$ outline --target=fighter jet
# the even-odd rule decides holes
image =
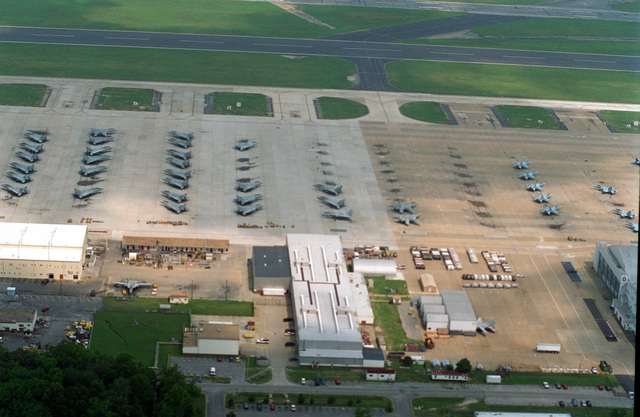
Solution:
[[[103,146],[105,147],[94,148],[86,147],[85,151],[85,155],[94,156],[110,152],[114,149],[113,148],[109,146]]]
[[[544,215],[550,216],[559,214],[558,213],[558,210],[562,207],[560,206],[548,207],[546,206],[542,208],[540,212]]]
[[[339,209],[345,207],[346,205],[345,199],[339,200],[337,199],[324,196],[321,196],[316,198],[328,206],[335,209]]]
[[[19,187],[8,184],[2,184],[2,189],[10,193],[15,196],[19,197],[23,195],[28,194],[29,192],[27,187]]]
[[[39,156],[37,154],[25,153],[21,151],[18,151],[14,154],[18,157],[27,162],[33,163],[39,160]]]
[[[92,137],[110,137],[114,135],[112,134],[115,134],[117,130],[112,128],[102,129],[91,128],[89,134]]]
[[[264,197],[260,194],[253,194],[255,195],[241,196],[236,195],[236,196],[233,201],[237,204],[241,206],[245,206],[253,203],[257,201],[262,199]]]
[[[23,184],[27,182],[31,181],[31,179],[30,175],[26,174],[17,173],[12,171],[8,171],[5,175],[15,181]]]
[[[173,131],[169,131],[168,133],[171,137],[184,140],[191,140],[194,138],[194,134],[191,132],[192,133],[188,133]]]
[[[640,165],[640,158],[637,157],[636,156],[632,162],[632,164],[636,165]]]
[[[536,174],[537,174],[537,171],[525,172],[524,171],[519,174],[519,178],[523,180],[532,180],[534,179]]]
[[[168,149],[167,152],[169,154],[182,160],[187,160],[191,159],[192,155],[191,151],[185,152],[172,149]]]
[[[252,214],[259,210],[263,209],[265,207],[261,204],[258,204],[254,205],[240,206],[238,205],[234,211],[238,214],[243,216],[247,216]]]
[[[249,192],[261,186],[263,182],[259,181],[254,181],[256,182],[238,182],[235,188],[238,191],[245,192]]]
[[[36,171],[35,170],[34,165],[25,165],[17,163],[10,163],[9,165],[16,170],[21,172],[25,174],[29,174]]]
[[[102,136],[96,137],[90,136],[87,142],[91,145],[95,145],[93,146],[100,145],[110,142],[114,140],[113,137],[109,136]]]
[[[234,146],[234,150],[235,149],[239,151],[245,151],[250,149],[258,145],[258,142],[254,141],[250,141],[247,139],[242,139],[240,140],[235,142]]]
[[[519,161],[515,161],[512,166],[516,169],[527,169],[529,164],[530,164],[530,161],[525,161],[521,162]]]
[[[617,214],[619,214],[621,218],[627,218],[632,219],[635,217],[634,210],[626,211],[619,209],[613,209],[612,211]]]
[[[100,188],[91,188],[82,190],[74,188],[73,194],[73,198],[74,197],[78,199],[84,199],[92,196],[93,195],[100,193],[104,189]]]
[[[336,196],[342,193],[342,186],[334,186],[323,184],[314,184],[314,188],[331,195]]]
[[[88,167],[82,166],[79,171],[80,175],[81,175],[85,177],[92,177],[98,174],[107,170],[108,168],[104,166],[98,166]]]
[[[26,150],[31,153],[36,154],[40,153],[40,152],[44,151],[44,149],[43,145],[39,145],[27,143],[22,141],[19,145],[22,149]]]
[[[544,183],[539,183],[533,184],[535,183],[531,183],[526,186],[526,190],[531,191],[542,191],[542,187],[546,184]]]
[[[129,279],[122,281],[118,282],[114,282],[114,287],[118,288],[123,287],[128,294],[132,294],[136,289],[147,287],[154,287],[155,284],[145,282],[131,279]]]
[[[322,217],[329,218],[335,220],[341,220],[352,221],[352,216],[353,210],[348,210],[350,211],[345,211],[325,212],[321,213]]]
[[[177,159],[172,157],[169,157],[165,158],[165,161],[169,162],[170,164],[178,168],[185,169],[191,166],[191,164],[189,161]]]
[[[34,142],[38,143],[42,143],[47,141],[48,140],[46,132],[41,132],[31,130],[23,134],[23,137]]]
[[[606,187],[601,185],[594,185],[594,189],[595,188],[599,190],[603,193],[612,194],[612,195],[616,193],[614,184],[610,187]]]
[[[422,224],[421,223],[418,219],[420,217],[420,213],[414,213],[416,214],[400,215],[396,215],[395,217],[395,221],[399,223],[402,223],[408,226],[412,223],[418,225]]]
[[[543,195],[539,194],[537,194],[533,197],[533,201],[537,202],[538,203],[548,203],[552,195],[553,194],[547,194]]]
[[[186,193],[182,194],[179,194],[171,191],[165,190],[164,190],[160,193],[164,196],[177,203],[181,203],[187,201],[188,197]]]
[[[174,202],[166,201],[162,201],[160,204],[164,207],[173,212],[176,214],[180,214],[188,210],[186,204],[179,204]]]
[[[112,157],[108,155],[98,155],[94,156],[84,155],[82,159],[82,162],[87,165],[91,165],[100,163],[108,160]]]
[[[412,214],[416,212],[412,209],[417,206],[417,202],[412,202],[408,203],[392,203],[391,211],[392,210],[402,214],[405,212],[411,213]]]
[[[493,319],[486,323],[484,323],[480,317],[477,320],[477,325],[476,329],[478,333],[484,334],[485,336],[486,332],[495,333],[495,320]]]
[[[640,227],[638,224],[628,223],[630,222],[625,222],[624,225],[629,228],[634,232],[639,232]],[[26,187],[25,188],[26,190]]]
[[[191,176],[191,171],[182,172],[171,169],[165,169],[163,172],[167,175],[172,176],[170,177],[176,178],[182,180],[188,180]]]
[[[178,189],[185,189],[189,187],[189,181],[187,180],[180,180],[173,178],[166,177],[162,179],[164,183]]]
[[[184,149],[189,148],[193,145],[191,140],[184,140],[171,137],[167,141],[175,146],[176,146],[180,147]]]

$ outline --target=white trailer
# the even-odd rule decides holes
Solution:
[[[560,353],[561,348],[561,344],[541,343],[536,343],[536,351],[538,352],[553,353]]]
[[[499,375],[486,375],[486,383],[490,384],[500,384],[501,382],[501,376]]]

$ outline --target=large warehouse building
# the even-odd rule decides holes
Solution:
[[[291,275],[288,250],[286,246],[255,246],[253,249],[252,262],[253,290],[262,292],[265,295],[283,295],[290,289],[291,283]]]
[[[66,279],[76,280],[81,278],[87,243],[87,225],[5,223],[0,223],[0,276],[11,278]]]

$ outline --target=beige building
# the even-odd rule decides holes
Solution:
[[[145,251],[177,252],[182,253],[194,252],[207,253],[217,253],[224,254],[229,252],[229,240],[214,239],[192,238],[160,237],[123,236],[122,245],[123,249],[136,252]]]
[[[194,326],[190,326],[185,329],[183,336],[183,346],[182,353],[185,355],[239,355],[239,326],[234,324],[201,323]]]
[[[171,291],[169,297],[169,303],[172,304],[188,304],[189,302],[189,296],[187,292],[183,291]]]
[[[10,331],[33,332],[37,318],[37,311],[32,309],[10,308],[12,309],[4,308],[0,308],[0,331]]]

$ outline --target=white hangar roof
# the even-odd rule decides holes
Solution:
[[[361,273],[367,275],[391,275],[395,276],[397,274],[396,263],[394,260],[378,259],[353,259],[353,272],[357,273]]]
[[[49,224],[7,223],[0,223],[0,259],[44,261],[82,262],[84,255],[83,251],[88,229],[86,225]]]

